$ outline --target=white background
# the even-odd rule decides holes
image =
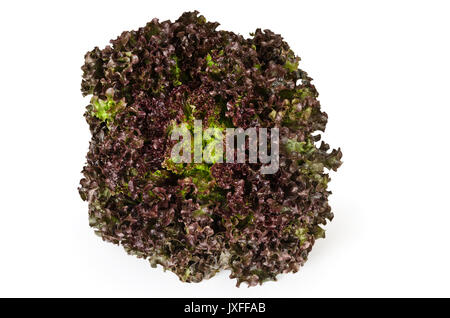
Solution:
[[[0,2],[1,173],[0,194],[0,296],[82,296],[213,297],[420,296],[450,296],[449,182],[450,62],[450,5],[443,1],[143,1],[110,1]],[[199,284],[182,284],[174,274],[151,268],[147,262],[128,255],[120,247],[101,241],[88,226],[87,204],[78,197],[77,188],[90,137],[88,127],[82,116],[87,102],[80,94],[81,69],[84,53],[96,46],[103,47],[124,30],[136,29],[155,17],[175,20],[183,11],[198,9],[209,20],[221,22],[221,28],[245,35],[259,27],[279,32],[302,59],[300,66],[314,78],[323,108],[330,117],[324,139],[334,147],[342,147],[344,164],[337,173],[332,173],[330,202],[336,217],[327,227],[327,238],[317,242],[305,266],[296,274],[281,275],[278,281],[251,288],[237,288],[226,272]]]

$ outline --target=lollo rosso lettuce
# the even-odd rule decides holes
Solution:
[[[122,245],[128,253],[149,260],[152,266],[160,265],[176,274],[184,282],[197,282],[209,278],[222,269],[229,269],[238,286],[243,282],[251,286],[275,279],[279,273],[297,272],[307,259],[316,239],[324,237],[323,225],[334,217],[328,202],[328,170],[336,170],[341,164],[342,153],[320,140],[327,122],[327,114],[321,111],[317,91],[306,72],[298,68],[300,60],[278,34],[258,28],[249,39],[231,32],[217,30],[218,23],[209,22],[197,12],[186,12],[176,22],[154,20],[136,31],[124,32],[103,49],[95,48],[86,54],[81,89],[84,96],[92,96],[84,114],[92,135],[79,191],[82,199],[89,204],[89,224],[103,240]],[[193,119],[201,119],[204,125],[223,128],[238,127],[280,128],[279,169],[273,174],[262,174],[260,163],[175,163],[170,156],[174,142],[168,137],[175,124],[184,124],[192,128]]]

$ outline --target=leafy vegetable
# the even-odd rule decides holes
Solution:
[[[231,269],[231,277],[251,285],[275,279],[278,274],[297,271],[305,262],[316,239],[324,236],[323,225],[334,217],[327,200],[330,193],[327,189],[329,177],[325,170],[336,170],[341,164],[342,155],[340,149],[330,151],[326,143],[317,144],[321,137],[317,132],[325,130],[327,115],[320,110],[318,94],[307,73],[298,68],[300,60],[278,34],[258,28],[248,39],[231,32],[216,30],[218,23],[208,22],[196,12],[186,12],[175,22],[153,20],[140,29],[123,33],[102,50],[97,47],[86,54],[81,89],[84,96],[93,95],[85,114],[92,136],[79,190],[81,197],[89,203],[89,223],[104,240],[123,246],[128,253],[148,259],[153,266],[159,264],[177,274],[183,282],[197,282],[211,277],[221,269]],[[261,163],[175,163],[169,156],[174,142],[168,136],[175,125],[186,124],[187,129],[193,130],[193,119],[200,119],[212,127],[255,127],[280,128],[280,169],[274,174],[261,174]]]

